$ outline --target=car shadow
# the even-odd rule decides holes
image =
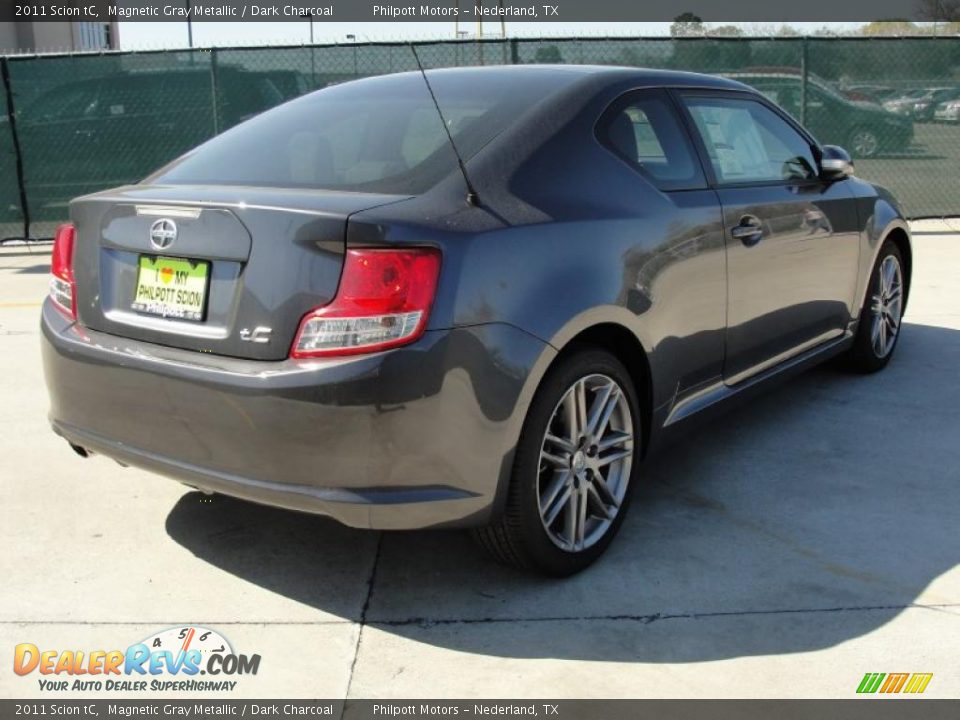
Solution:
[[[684,438],[645,465],[644,480],[618,538],[601,561],[577,577],[558,581],[534,577],[490,563],[463,532],[436,531],[384,534],[379,545],[364,620],[389,633],[456,650],[497,656],[652,662],[694,662],[753,655],[794,653],[830,647],[878,629],[912,605],[955,606],[960,600],[937,587],[937,578],[960,562],[960,533],[956,532],[960,502],[960,382],[960,331],[908,323],[896,357],[884,372],[869,376],[850,375],[830,365],[814,369]],[[262,507],[227,498],[199,503],[199,493],[188,493],[174,506],[166,522],[170,537],[202,559],[246,581],[327,612],[357,618],[315,594],[324,554],[351,551],[365,535],[323,518]]]
[[[16,274],[37,274],[42,275],[49,274],[51,266],[48,258],[47,260],[31,265],[23,265],[11,267],[0,265],[0,270],[9,270]]]

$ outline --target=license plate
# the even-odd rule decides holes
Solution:
[[[141,255],[139,259],[137,280],[133,302],[131,306],[133,310],[169,318],[198,321],[203,319],[210,263],[206,261],[156,256]]]

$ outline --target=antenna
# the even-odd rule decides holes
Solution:
[[[475,189],[470,181],[462,158],[458,150],[435,95],[415,47],[413,43],[410,43],[410,48],[416,60],[419,69],[448,138],[451,147],[457,159],[458,165],[465,182],[467,189],[467,202],[471,205],[479,205],[479,199]]]

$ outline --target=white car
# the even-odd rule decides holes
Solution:
[[[944,122],[955,123],[960,122],[960,99],[942,103],[938,105],[934,113],[934,120],[938,122]]]

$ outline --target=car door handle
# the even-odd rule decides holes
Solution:
[[[750,247],[756,245],[763,237],[763,230],[762,225],[759,219],[753,216],[744,216],[738,225],[732,228],[730,232],[731,237],[741,241],[745,246]]]

